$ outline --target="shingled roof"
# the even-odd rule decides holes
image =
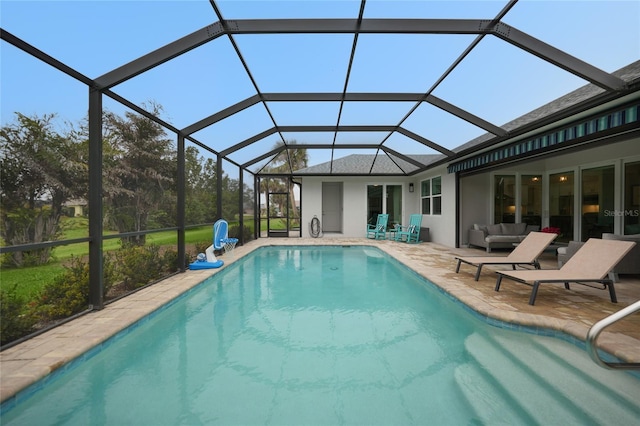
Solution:
[[[596,96],[605,92],[603,89],[593,84],[587,84],[530,112],[515,119],[501,126],[505,130],[509,132],[571,108],[583,102],[588,101]],[[640,59],[612,73],[612,75],[620,78],[631,85],[640,83]],[[490,133],[486,133],[452,150],[457,153],[464,152],[492,139],[496,136]]]
[[[332,162],[327,162],[295,171],[294,175],[340,174],[345,175],[404,175],[418,169],[418,167],[400,158],[390,156],[383,154],[374,155],[360,154],[354,154],[336,159]],[[446,157],[443,155],[439,154],[437,155],[408,155],[426,166]]]

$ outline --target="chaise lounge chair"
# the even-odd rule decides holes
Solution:
[[[408,226],[397,225],[395,233],[395,241],[405,241],[408,243],[418,243],[421,226],[422,218],[422,214],[411,214],[410,217],[410,221]]]
[[[386,235],[388,219],[389,215],[387,214],[378,214],[377,221],[375,225],[369,224],[367,226],[367,231],[366,238],[382,239],[386,239]]]
[[[507,257],[483,256],[455,257],[458,260],[455,272],[458,273],[462,262],[477,267],[475,281],[478,281],[483,266],[487,264],[496,265],[511,265],[515,271],[517,265],[533,265],[536,269],[540,269],[538,258],[557,236],[555,233],[530,232]]]
[[[611,302],[617,303],[613,280],[607,278],[609,272],[631,249],[636,243],[629,241],[606,240],[591,238],[558,270],[532,270],[510,271],[499,271],[495,291],[499,291],[503,276],[513,280],[533,287],[529,301],[529,305],[534,305],[539,285],[543,283],[555,283],[560,282],[564,283],[566,289],[570,289],[569,282],[587,285],[586,282],[601,283],[606,289],[608,286]]]

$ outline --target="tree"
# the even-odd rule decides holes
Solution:
[[[86,164],[82,162],[84,145],[76,140],[72,134],[61,136],[53,128],[52,121],[56,115],[49,115],[29,117],[16,112],[17,121],[0,129],[0,235],[7,244],[12,245],[55,241],[59,234],[59,225],[65,202],[74,197],[82,197],[86,192],[87,173]],[[14,252],[5,259],[15,266],[22,266],[26,264],[43,264],[49,261],[51,254],[50,247],[26,252]]]
[[[108,221],[121,233],[147,230],[150,216],[157,213],[168,195],[175,197],[171,192],[175,187],[176,162],[171,140],[168,139],[162,126],[146,117],[126,111],[124,119],[108,111],[104,117],[105,131],[103,157],[104,167],[103,186]],[[139,245],[145,245],[145,235],[123,238],[123,242]],[[151,104],[152,114],[158,116],[162,109],[158,104]]]
[[[216,185],[217,169],[215,159],[201,156],[199,150],[195,147],[190,146],[185,149],[185,170],[186,192],[185,196],[186,202],[186,224],[194,224],[214,222],[216,218],[215,210],[216,206]]]

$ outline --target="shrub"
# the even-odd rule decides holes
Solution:
[[[243,241],[249,241],[253,240],[253,233],[251,227],[249,227],[245,225],[242,230]],[[232,238],[236,238],[240,239],[240,226],[238,225],[234,225],[229,227],[229,237]]]
[[[164,253],[162,257],[162,262],[164,266],[164,271],[171,273],[176,271],[179,269],[178,260],[178,254],[177,250],[173,249],[167,249]],[[185,255],[187,261],[189,256]]]
[[[113,260],[112,256],[114,255],[110,254],[103,257],[103,292],[103,296],[105,299],[116,280],[117,276],[117,270],[115,262]]]
[[[199,253],[202,253],[199,251],[194,252],[196,253],[191,252],[191,250],[187,250],[185,254],[185,262],[187,266],[192,262],[196,260]]]
[[[42,289],[37,301],[37,309],[43,320],[48,321],[65,318],[82,311],[88,308],[89,284],[89,265],[78,258],[72,258],[69,266],[65,267],[65,272],[55,277],[53,281],[45,284]]]
[[[72,257],[69,265],[65,267],[65,272],[55,277],[53,281],[44,285],[35,303],[37,310],[43,321],[50,321],[65,318],[87,309],[89,305],[89,263],[77,258]],[[103,298],[107,294],[115,279],[115,271],[113,263],[109,257],[103,257]]]
[[[16,293],[17,284],[7,290],[0,290],[0,346],[27,335],[34,331],[34,328],[37,322],[37,318],[30,307],[23,298],[19,297]]]
[[[5,344],[36,331],[52,321],[69,317],[87,309],[89,296],[89,264],[81,259],[72,257],[70,262],[63,273],[58,275],[50,282],[45,283],[39,293],[29,303],[16,295],[16,285],[9,291],[1,291],[0,296],[1,302],[0,319],[2,331],[1,341]],[[114,265],[110,258],[105,257],[103,267],[104,283],[103,296],[105,296],[114,283]]]
[[[163,267],[163,260],[160,254],[159,246],[154,245],[140,246],[130,245],[114,253],[116,263],[117,275],[122,281],[123,286],[125,290],[132,290],[141,287],[158,278],[162,275]]]
[[[195,243],[196,254],[197,253],[204,253],[208,247],[212,244],[211,241],[206,241],[208,242],[203,242]]]

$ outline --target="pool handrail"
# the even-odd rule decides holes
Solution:
[[[640,300],[624,308],[595,323],[588,331],[586,339],[586,350],[594,362],[602,367],[610,369],[640,370],[640,363],[614,362],[607,362],[600,358],[597,348],[596,341],[599,335],[605,328],[626,317],[636,312],[640,311]]]

